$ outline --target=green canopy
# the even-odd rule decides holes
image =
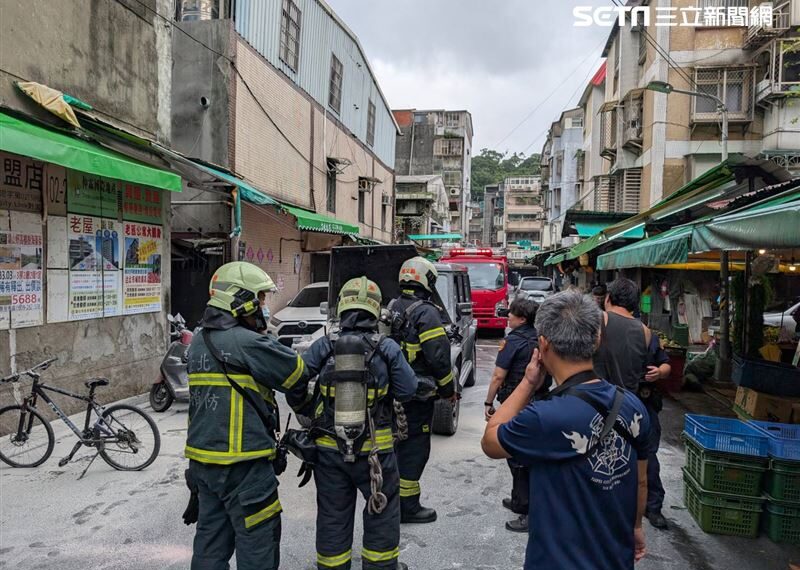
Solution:
[[[711,221],[696,227],[692,235],[692,251],[727,250],[742,250],[796,248],[800,247],[800,194],[794,193],[793,200],[787,201],[786,198],[769,201],[741,211],[717,217]]]
[[[660,265],[678,263],[684,263],[688,260],[689,246],[693,225],[676,227],[652,237],[617,250],[598,256],[597,261],[597,271],[635,267],[649,267]]]
[[[260,191],[245,181],[230,174],[202,164],[196,163],[198,167],[235,186],[239,189],[241,199],[249,203],[257,205],[266,205],[281,206],[278,201]]]
[[[0,150],[31,157],[39,160],[53,163],[82,172],[135,183],[170,191],[181,192],[181,177],[171,172],[148,166],[123,155],[87,141],[24,121],[0,111]]]
[[[297,218],[297,228],[301,230],[343,235],[359,233],[359,227],[337,219],[312,212],[288,205],[283,205],[282,208],[289,213]]]
[[[609,226],[608,222],[585,221],[587,222],[575,222],[574,224],[579,237],[586,238],[596,235]],[[644,227],[639,227],[631,230],[622,235],[621,238],[640,239],[644,237]]]
[[[408,239],[415,241],[436,240],[458,240],[462,239],[462,235],[455,233],[447,233],[443,234],[421,234],[407,235]]]
[[[561,262],[565,259],[566,253],[562,253],[560,254],[552,255],[544,262],[544,266],[555,265]]]

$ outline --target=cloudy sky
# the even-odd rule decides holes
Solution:
[[[475,133],[473,144],[476,149],[487,147],[502,151],[540,152],[547,128],[563,109],[576,104],[586,84],[599,66],[601,53],[610,28],[574,28],[572,10],[575,5],[612,5],[608,0],[327,0],[335,11],[359,37],[382,88],[392,108],[437,108],[468,109],[472,114]]]

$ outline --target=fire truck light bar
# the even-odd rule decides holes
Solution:
[[[478,256],[493,257],[493,251],[489,248],[475,248],[471,249],[459,248],[454,248],[448,252],[450,256]]]

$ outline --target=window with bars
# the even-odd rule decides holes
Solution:
[[[461,187],[462,183],[462,175],[461,171],[443,171],[442,173],[443,183],[448,187]]]
[[[375,134],[375,130],[376,108],[374,103],[370,100],[368,104],[367,129],[366,137],[366,141],[369,146],[374,146]]]
[[[749,0],[701,0],[699,7],[704,10],[707,8],[724,8],[726,12],[730,8],[737,8],[748,7],[749,3]]]
[[[331,61],[329,87],[329,107],[338,114],[341,110],[342,89],[343,77],[343,66],[339,59],[333,54],[331,56]]]
[[[282,13],[279,57],[281,61],[294,71],[298,71],[299,59],[300,37],[301,13],[296,4],[291,0],[283,0]]]
[[[328,212],[335,213],[336,209],[336,180],[337,172],[335,163],[329,160],[327,164],[326,193],[326,207]]]
[[[463,147],[463,143],[462,139],[454,138],[452,139],[436,139],[434,142],[434,155],[439,156],[461,156]]]
[[[695,82],[697,86],[697,91],[718,97],[725,103],[728,113],[728,120],[742,122],[752,121],[753,116],[754,76],[752,67],[723,67],[719,68],[695,68]],[[720,118],[716,101],[703,97],[694,97],[692,118],[695,123],[719,122]]]
[[[647,38],[644,29],[640,29],[638,33],[638,62],[641,66],[646,62],[647,52]]]
[[[604,105],[601,111],[601,148],[600,155],[611,160],[616,156],[617,148],[617,110],[616,103],[611,103]]]
[[[638,151],[642,149],[643,123],[642,117],[643,111],[643,92],[637,92],[626,98],[623,109],[623,123],[622,127],[623,139],[623,145],[632,150]]]
[[[613,211],[627,213],[638,213],[639,209],[642,180],[642,169],[638,168],[633,168],[624,170],[618,175],[614,185],[614,202]]]
[[[608,212],[613,211],[614,206],[613,201],[615,190],[615,178],[607,175],[603,175],[595,177],[593,190],[594,198],[594,203],[593,210],[603,212]]]

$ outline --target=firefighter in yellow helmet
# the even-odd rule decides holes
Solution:
[[[406,565],[398,561],[400,534],[400,497],[399,476],[393,438],[393,400],[406,401],[414,395],[417,385],[415,376],[396,343],[382,335],[376,333],[381,309],[381,292],[377,285],[364,276],[347,281],[339,293],[337,311],[340,321],[339,332],[318,339],[303,356],[309,374],[317,376],[318,398],[312,432],[316,433],[317,458],[314,473],[317,492],[317,526],[316,533],[317,567],[321,569],[350,570],[352,563],[354,513],[358,492],[366,499],[361,567],[365,569],[405,569]],[[372,489],[381,480],[382,486]]]
[[[398,443],[402,523],[430,523],[436,520],[437,515],[434,509],[423,507],[420,502],[421,490],[420,480],[430,454],[431,444],[430,433],[434,412],[434,405],[437,397],[454,399],[458,397],[452,372],[450,346],[438,309],[430,300],[438,274],[433,263],[422,257],[414,257],[404,262],[399,274],[401,296],[391,302],[388,308],[392,314],[392,338],[399,342],[404,354],[415,372],[421,386],[430,386],[429,390],[420,390],[414,399],[403,405],[408,423],[408,438]]]
[[[299,412],[309,413],[308,378],[303,361],[295,352],[260,332],[266,328],[259,300],[260,294],[275,290],[274,282],[263,270],[245,261],[224,264],[213,274],[209,291],[210,299],[202,321],[203,331],[194,337],[188,351],[188,366],[190,395],[189,424],[185,454],[190,461],[186,482],[200,500],[191,569],[228,569],[228,562],[235,550],[238,569],[243,570],[279,569],[279,546],[281,527],[276,472],[282,469],[276,443],[276,432],[279,428],[275,391],[284,392],[289,405]]]

